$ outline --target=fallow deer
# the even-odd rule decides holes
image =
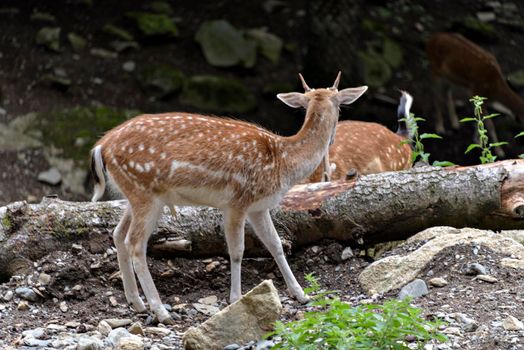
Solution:
[[[410,168],[412,164],[412,150],[406,140],[414,137],[411,133],[412,129],[407,125],[411,119],[410,110],[413,100],[412,96],[406,92],[401,91],[401,97],[397,112],[398,118],[408,121],[399,120],[399,128],[395,134],[386,127],[377,123],[358,121],[342,121],[337,124],[334,142],[330,147],[324,161],[309,178],[307,182],[315,182],[345,179],[348,175],[356,171],[359,175],[363,175],[381,172],[404,170]]]
[[[135,272],[151,309],[161,323],[171,321],[169,314],[163,306],[146,263],[147,242],[165,205],[193,205],[217,207],[224,213],[224,231],[231,263],[231,280],[230,301],[234,302],[241,297],[241,263],[244,247],[244,226],[247,219],[260,239],[274,257],[287,285],[290,294],[301,302],[308,300],[287,263],[280,239],[274,226],[269,211],[277,205],[290,187],[311,174],[325,155],[339,116],[339,106],[351,104],[367,90],[366,86],[338,90],[340,72],[331,88],[310,89],[300,75],[306,93],[281,93],[276,96],[286,104],[295,108],[306,108],[305,123],[295,136],[282,137],[247,122],[188,113],[169,113],[138,116],[111,130],[97,142],[91,153],[91,162],[95,180],[95,190],[92,200],[97,201],[105,192],[106,180],[126,197],[129,205],[113,234],[127,301],[139,312],[147,310],[138,292]]]
[[[439,103],[443,100],[439,79],[443,78],[468,89],[475,95],[486,97],[491,100],[496,100],[510,109],[520,121],[524,123],[524,100],[512,90],[507,81],[495,56],[459,34],[455,33],[436,33],[430,37],[427,43],[427,56],[431,66],[432,75],[435,79],[434,86],[434,93],[436,125],[436,131],[440,133],[446,132]],[[453,103],[451,90],[447,90],[447,97],[448,112],[452,128],[459,129],[459,123]],[[487,120],[487,125],[492,141],[497,142],[497,136],[491,120]]]

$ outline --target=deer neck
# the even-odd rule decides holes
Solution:
[[[296,135],[284,139],[281,156],[282,156],[285,182],[290,186],[308,177],[318,166],[328,150],[330,139],[332,136],[338,120],[339,113],[338,109],[333,104],[323,101],[318,101],[312,100],[309,104],[307,109],[305,121],[302,127]]]

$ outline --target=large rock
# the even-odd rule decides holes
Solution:
[[[247,293],[238,301],[225,308],[206,321],[198,327],[191,327],[185,334],[183,339],[186,350],[221,350],[226,346],[233,343],[243,344],[255,339],[259,339],[273,327],[273,323],[279,318],[282,308],[277,291],[271,280],[266,280]]]
[[[256,98],[246,86],[241,82],[237,80],[218,76],[208,75],[197,75],[189,78],[180,97],[181,102],[187,104],[204,111],[220,113],[243,113],[252,110],[256,107]]]
[[[365,290],[370,294],[386,292],[393,289],[397,289],[416,278],[424,267],[442,250],[451,246],[469,244],[481,245],[487,248],[513,258],[524,260],[524,246],[511,238],[489,231],[468,228],[458,229],[451,227],[433,227],[421,232],[407,240],[401,247],[426,242],[418,248],[403,255],[395,255],[384,258],[368,266],[359,276],[359,281]],[[512,266],[518,266],[514,261]]]

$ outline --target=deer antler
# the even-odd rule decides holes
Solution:
[[[339,71],[335,81],[333,85],[330,89],[333,90],[337,90],[338,88],[338,87],[340,80],[341,75],[341,71]]]
[[[302,83],[303,87],[306,93],[307,92],[308,92],[312,90],[307,84],[304,79],[301,73],[299,73],[299,77]]]

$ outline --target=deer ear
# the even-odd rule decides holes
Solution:
[[[339,105],[348,105],[352,103],[358,99],[368,88],[367,86],[361,86],[359,87],[351,88],[347,88],[339,91],[336,96],[337,102],[338,100]]]
[[[290,93],[283,93],[277,94],[277,98],[289,106],[295,108],[301,108],[299,107],[307,108],[308,102],[309,102],[309,98],[304,95],[306,94],[296,92],[292,92]]]

